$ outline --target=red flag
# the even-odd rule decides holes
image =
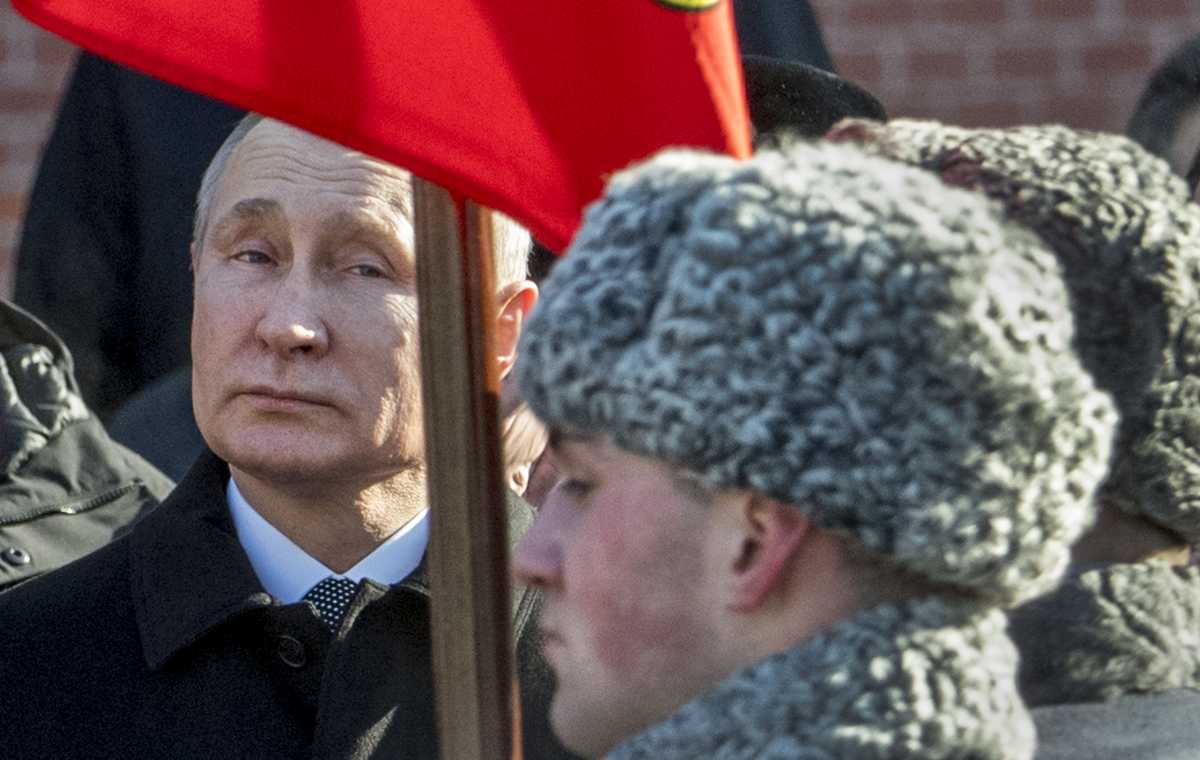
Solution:
[[[34,22],[86,48],[170,82],[272,116],[405,167],[430,180],[521,220],[547,245],[561,250],[573,235],[583,206],[600,195],[605,176],[667,145],[690,145],[743,155],[749,151],[749,130],[729,0],[342,0],[334,3],[273,0],[13,0],[13,5]]]

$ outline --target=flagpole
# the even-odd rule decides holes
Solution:
[[[414,207],[420,343],[428,490],[432,522],[427,564],[430,572],[434,677],[441,757],[456,760],[520,759],[520,723],[513,720],[516,689],[512,676],[506,518],[498,428],[499,378],[492,344],[495,310],[490,211],[471,202],[465,204],[466,222],[460,226],[456,205],[446,189],[414,177]]]

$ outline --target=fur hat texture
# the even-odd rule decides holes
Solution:
[[[1116,443],[1113,469],[1104,496],[1126,511],[1145,516],[1194,544],[1200,543],[1200,207],[1191,201],[1183,181],[1173,174],[1167,164],[1124,137],[1051,126],[973,130],[920,121],[899,121],[886,124],[846,122],[836,131],[863,139],[866,149],[933,170],[954,185],[978,189],[1002,204],[1008,216],[1038,233],[1058,257],[1072,302],[1078,352],[1099,386],[1113,395],[1122,419]]]
[[[576,433],[609,436],[617,446],[695,473],[712,488],[750,488],[793,504],[824,528],[846,534],[922,578],[956,585],[997,603],[1015,603],[1052,585],[1067,563],[1069,546],[1091,521],[1093,490],[1104,475],[1115,413],[1076,359],[1066,294],[1053,257],[1030,232],[1005,222],[980,195],[948,188],[934,176],[836,144],[797,144],[782,152],[764,151],[747,161],[687,151],[670,151],[614,177],[604,197],[590,208],[571,250],[551,275],[522,340],[518,379],[522,393],[543,421]]]

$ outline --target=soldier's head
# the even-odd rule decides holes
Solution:
[[[550,280],[523,339],[516,380],[532,409],[552,427],[552,449],[564,476],[514,556],[517,578],[545,590],[545,647],[559,680],[551,720],[569,747],[595,755],[668,713],[738,667],[800,642],[863,608],[928,594],[972,605],[1009,605],[1047,588],[1066,566],[1069,545],[1091,519],[1091,492],[1103,475],[1114,414],[1074,355],[1067,298],[1054,259],[1031,233],[1003,222],[983,197],[946,187],[933,176],[841,146],[800,144],[742,161],[690,152],[669,152],[615,177]]]

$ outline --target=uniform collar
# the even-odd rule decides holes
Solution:
[[[796,646],[743,668],[685,705],[667,719],[622,742],[606,760],[653,758],[659,760],[808,757],[815,758],[972,758],[976,760],[1023,760],[1034,755],[1033,723],[1016,690],[1016,651],[1005,632],[1006,618],[999,610],[956,605],[930,596],[867,609]]]
[[[270,607],[279,604],[265,589],[238,537],[227,502],[228,464],[206,449],[169,497],[134,529],[130,537],[130,571],[132,598],[146,661],[151,668],[161,667],[176,653],[202,638],[215,627],[250,610]],[[538,594],[530,589],[513,589],[512,635],[519,637],[537,605]],[[518,541],[532,522],[533,512],[531,505],[510,494],[507,507],[510,545]],[[425,564],[424,560],[397,588],[428,596]]]
[[[306,552],[264,518],[244,497],[232,476],[227,483],[226,496],[237,537],[264,589],[274,597],[285,604],[298,601],[318,582],[329,576],[344,577],[356,582],[367,578],[385,585],[394,585],[404,580],[420,565],[428,544],[429,528],[428,509],[424,510],[345,573],[336,573]]]

